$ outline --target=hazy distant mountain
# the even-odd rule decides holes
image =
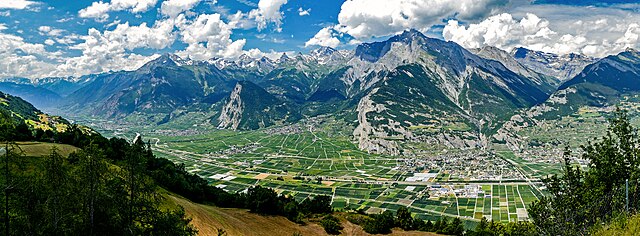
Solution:
[[[56,93],[62,97],[65,97],[76,91],[81,88],[98,75],[88,75],[80,77],[76,80],[71,80],[67,78],[45,78],[36,80],[32,83],[38,87],[45,88],[51,91]]]
[[[0,82],[0,91],[9,94],[20,97],[32,104],[41,109],[49,108],[55,106],[57,106],[61,99],[61,96],[54,92],[42,87],[37,87],[31,84],[27,83],[20,83],[20,84],[12,82]]]
[[[596,59],[584,55],[571,53],[566,55],[559,55],[531,50],[524,48],[515,48],[511,53],[516,60],[530,69],[539,73],[557,78],[558,82],[561,83],[572,78],[582,71],[586,66],[594,62]]]
[[[622,99],[623,95],[631,95],[640,93],[640,52],[630,49],[621,53],[603,58],[588,66],[580,73],[572,79],[567,81],[559,87],[558,91],[542,106],[541,110],[544,117],[553,118],[571,114],[575,112],[582,106],[591,106],[600,107],[613,105]]]
[[[37,107],[44,109],[52,108],[58,106],[63,98],[81,88],[93,79],[97,75],[87,75],[79,78],[70,78],[52,77],[36,79],[18,78],[6,78],[0,79],[0,91],[21,97]]]

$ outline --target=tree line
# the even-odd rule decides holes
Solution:
[[[528,236],[539,235],[539,233],[533,224],[529,222],[511,222],[504,224],[500,222],[488,221],[485,217],[478,223],[475,229],[471,230],[466,229],[463,221],[459,218],[453,218],[449,219],[444,217],[434,221],[422,219],[414,216],[407,207],[401,206],[396,212],[388,211],[378,214],[367,215],[361,212],[357,213],[347,214],[345,218],[352,223],[362,226],[364,231],[371,234],[389,234],[393,228],[399,228],[406,231],[415,231],[432,232],[445,235],[460,235],[483,236]]]
[[[95,146],[87,147],[66,157],[61,156],[55,148],[45,157],[27,157],[21,154],[19,146],[7,143],[4,148],[2,175],[0,181],[4,189],[1,199],[3,203],[2,225],[0,227],[4,235],[194,235],[196,231],[190,224],[183,210],[166,210],[161,207],[163,200],[157,190],[157,186],[151,178],[134,170],[138,164],[133,161],[121,166],[116,166],[106,160],[104,152]],[[136,152],[133,150],[123,157],[127,160],[135,160]],[[136,149],[133,144],[130,149]]]

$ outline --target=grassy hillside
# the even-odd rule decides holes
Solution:
[[[56,148],[57,152],[64,157],[68,157],[72,153],[81,149],[70,145],[62,144],[51,143],[35,142],[17,142],[17,144],[24,153],[24,155],[34,157],[40,157],[50,155],[52,148]],[[0,147],[4,147],[3,143]]]
[[[221,228],[225,230],[228,235],[253,235],[257,236],[284,235],[292,235],[297,232],[305,236],[320,235],[327,235],[323,228],[319,225],[315,223],[309,223],[305,225],[296,224],[281,216],[265,216],[252,213],[244,209],[222,208],[194,203],[179,196],[174,194],[168,193],[166,196],[169,205],[179,205],[183,207],[188,217],[192,219],[191,224],[195,226],[198,230],[200,235],[217,235],[217,229]],[[342,235],[371,235],[363,231],[361,227],[342,219],[341,222],[343,226]],[[403,236],[416,235],[439,235],[433,233],[410,231],[407,232],[397,229],[389,235]]]
[[[620,222],[615,222],[605,226],[600,229],[595,231],[592,235],[607,236],[629,236],[638,235],[640,232],[640,215],[635,215],[628,218],[629,219],[618,221]]]
[[[168,199],[181,206],[184,207],[187,216],[192,218],[192,223],[198,230],[200,235],[215,235],[217,229],[221,228],[225,230],[228,235],[292,235],[296,232],[300,232],[304,235],[324,235],[324,229],[316,224],[301,226],[288,220],[287,218],[280,216],[264,216],[252,213],[244,209],[220,208],[207,205],[197,204],[175,195],[168,195]]]

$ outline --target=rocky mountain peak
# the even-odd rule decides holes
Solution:
[[[180,66],[184,64],[186,64],[187,60],[185,60],[174,54],[170,53],[166,53],[164,54],[163,54],[159,57],[155,59],[150,61],[141,67],[141,69],[146,69],[148,70],[153,68],[162,67],[171,67]]]
[[[277,61],[279,63],[284,63],[288,62],[292,60],[286,53],[282,53],[282,54]]]
[[[418,39],[423,39],[428,37],[426,36],[419,31],[415,29],[409,29],[402,32],[402,33],[396,36],[398,39],[406,42],[411,41]]]
[[[337,50],[333,48],[324,46],[321,46],[311,51],[310,54],[312,56],[330,56],[334,53],[338,51]]]

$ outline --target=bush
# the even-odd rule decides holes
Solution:
[[[333,235],[339,235],[341,230],[343,229],[343,227],[340,223],[338,219],[332,215],[326,215],[322,220],[320,223],[327,233]]]
[[[365,232],[372,234],[386,234],[391,233],[391,229],[395,227],[395,218],[392,212],[386,211],[381,214],[374,215],[362,225]]]

